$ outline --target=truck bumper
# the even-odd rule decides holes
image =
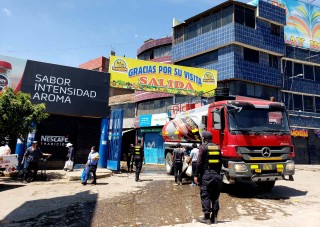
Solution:
[[[295,165],[293,160],[288,160],[284,162],[264,163],[250,163],[240,162],[228,161],[228,168],[223,169],[228,172],[228,178],[235,180],[247,180],[255,182],[264,181],[288,180],[293,180],[292,176],[295,172]]]

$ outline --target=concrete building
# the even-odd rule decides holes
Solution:
[[[173,29],[173,37],[147,40],[137,51],[137,59],[194,67],[199,67],[218,70],[218,86],[228,87],[232,95],[261,99],[269,99],[273,97],[278,101],[284,102],[288,109],[291,128],[291,133],[295,147],[297,163],[320,163],[320,42],[316,28],[320,26],[318,20],[312,16],[316,12],[320,11],[319,7],[301,1],[275,0],[255,0],[247,4],[235,1],[227,1],[189,18],[182,22],[175,21]],[[163,122],[157,125],[147,124],[140,122],[151,122],[151,118],[159,119],[167,114],[174,113],[201,105],[203,100],[199,97],[191,97],[180,95],[135,91],[134,100],[130,99],[131,109],[135,104],[134,125],[138,136],[143,138],[146,152],[147,163],[163,163],[164,153],[162,145],[163,141],[160,132]],[[292,30],[296,32],[302,27],[308,30],[292,35]],[[310,24],[300,26],[299,23],[310,21]],[[295,18],[303,15],[306,18]],[[307,14],[302,14],[302,8]],[[309,34],[308,38],[302,35]]]
[[[320,127],[320,113],[319,109],[320,101],[320,56],[317,48],[316,41],[308,48],[298,45],[299,43],[291,38],[285,42],[286,36],[286,27],[293,24],[288,23],[292,18],[285,13],[299,10],[297,6],[302,7],[311,15],[313,11],[319,11],[319,7],[296,1],[270,1],[258,0],[249,4],[233,1],[228,1],[192,17],[174,27],[174,39],[172,49],[172,62],[179,65],[208,68],[217,70],[220,86],[229,87],[232,94],[264,99],[268,99],[273,96],[276,100],[285,102],[289,110],[290,122],[293,132],[293,139],[296,150],[296,162],[301,163],[320,163],[320,145],[318,136]],[[313,29],[317,26],[316,20],[314,20]]]

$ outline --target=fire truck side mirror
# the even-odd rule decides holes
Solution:
[[[214,129],[220,130],[222,129],[221,118],[221,109],[217,109],[213,110],[213,125]]]

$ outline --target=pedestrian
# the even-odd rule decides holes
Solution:
[[[134,145],[132,144],[130,144],[129,151],[127,153],[127,166],[128,172],[133,171],[133,163],[132,158],[134,151]]]
[[[90,154],[89,152],[88,159],[86,165],[89,169],[89,173],[92,172],[93,176],[93,180],[91,184],[94,185],[98,184],[97,183],[96,178],[96,172],[99,159],[99,154],[95,146],[92,146],[91,149]],[[85,181],[81,184],[85,185],[88,183]]]
[[[217,223],[217,217],[219,209],[219,203],[218,201],[220,193],[221,179],[220,173],[221,169],[221,152],[219,148],[216,144],[212,143],[212,136],[211,132],[207,131],[202,131],[202,137],[203,143],[200,145],[195,175],[194,179],[195,183],[200,184],[200,193],[202,208],[203,214],[204,212],[204,217],[199,218],[200,222],[208,224]]]
[[[192,181],[191,186],[196,186],[195,182],[194,181],[194,177],[195,175],[197,162],[199,150],[196,143],[193,143],[192,147],[194,148],[191,151],[190,156],[190,160],[188,164],[192,163],[192,175],[191,177]]]
[[[70,143],[67,143],[66,147],[68,148],[68,152],[67,156],[68,160],[66,161],[72,161],[74,165],[74,151],[73,144],[69,142]],[[72,169],[69,171],[73,171],[73,166],[72,164]],[[67,171],[67,168],[64,168],[65,171]]]
[[[184,147],[183,149],[180,143],[178,143],[176,147],[173,151],[172,161],[174,165],[174,169],[175,181],[174,185],[182,185],[182,170],[184,159],[184,155],[185,151]]]
[[[34,182],[37,179],[38,163],[39,158],[43,157],[44,154],[43,154],[41,150],[38,146],[38,142],[37,141],[33,141],[31,146],[28,148],[26,150],[23,157],[21,164],[24,165],[24,171],[23,182],[27,183],[27,179],[30,174],[30,171],[33,170],[33,176],[32,178]]]
[[[138,144],[134,147],[134,151],[133,155],[132,160],[134,160],[136,168],[136,172],[135,179],[136,182],[141,182],[140,178],[139,176],[142,168],[142,164],[144,159],[144,150],[142,145],[141,144],[141,139],[138,139]]]

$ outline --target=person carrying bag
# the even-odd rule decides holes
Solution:
[[[83,173],[84,177],[83,176],[82,184],[85,185],[87,184],[87,180],[89,179],[90,173],[92,173],[94,178],[91,184],[94,185],[96,185],[96,172],[99,158],[99,154],[97,151],[95,146],[92,146],[91,151],[88,156],[88,162],[87,160],[86,166]]]

